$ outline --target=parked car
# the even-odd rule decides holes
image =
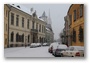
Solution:
[[[52,53],[55,57],[60,56],[61,57],[62,56],[61,51],[63,51],[67,49],[67,45],[61,44],[57,44],[59,45],[53,46],[53,52]]]
[[[51,53],[53,52],[53,46],[58,45],[58,42],[53,42],[55,43],[51,43],[49,47],[48,52]]]
[[[44,46],[48,46],[50,44],[46,43],[41,44]]]
[[[41,45],[41,43],[36,43],[36,47],[40,47]]]
[[[30,48],[40,47],[41,45],[41,43],[31,43]]]
[[[61,52],[62,54],[62,56],[75,57],[84,57],[84,47],[80,46],[69,46],[66,50]]]
[[[35,48],[36,47],[36,43],[31,43],[30,48]]]

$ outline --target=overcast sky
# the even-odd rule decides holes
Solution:
[[[62,30],[64,27],[64,22],[65,24],[64,17],[65,16],[66,16],[68,10],[71,4],[23,4],[20,6],[24,6],[25,10],[28,10],[30,13],[30,9],[33,8],[35,11],[36,9],[36,12],[39,18],[39,15],[40,17],[45,10],[47,17],[49,15],[49,11],[50,9],[50,14],[52,22],[52,27],[54,34],[54,39],[58,39],[59,38],[59,34]]]

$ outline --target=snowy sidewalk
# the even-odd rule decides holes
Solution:
[[[8,48],[4,50],[4,56],[7,57],[54,57],[52,54],[48,53],[48,47],[46,46],[44,47],[39,47],[35,48],[25,47],[27,48],[23,47],[19,47],[13,48]]]

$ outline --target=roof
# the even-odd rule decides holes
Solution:
[[[70,10],[73,5],[72,3],[71,6],[69,7],[68,14]]]
[[[30,15],[31,15],[29,10],[25,7],[20,5],[11,4],[9,5],[21,11]],[[19,6],[19,7],[18,8],[18,6]]]
[[[10,4],[9,5],[11,6],[27,14],[30,15],[32,15],[32,13],[30,14],[30,10],[29,10],[25,7],[20,5]],[[37,17],[38,19],[44,22],[44,20]]]

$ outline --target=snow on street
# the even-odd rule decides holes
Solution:
[[[48,52],[48,46],[43,46],[45,47],[40,47],[32,48],[28,47],[24,48],[26,47],[22,47],[8,48],[4,49],[4,56],[7,57],[55,57],[53,55]]]

